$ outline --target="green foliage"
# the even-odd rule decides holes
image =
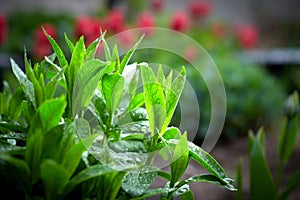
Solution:
[[[25,55],[26,75],[15,61],[11,60],[12,69],[20,84],[19,88],[13,94],[6,83],[4,91],[0,95],[0,170],[0,183],[5,187],[1,197],[12,196],[21,199],[29,199],[33,198],[48,199],[80,198],[85,199],[143,199],[158,195],[163,199],[173,199],[179,196],[183,199],[194,199],[188,184],[196,182],[208,182],[231,190],[235,190],[222,167],[207,153],[199,147],[187,141],[187,133],[182,134],[177,127],[168,127],[183,89],[186,73],[184,67],[173,81],[172,71],[166,78],[161,67],[157,75],[144,63],[131,65],[136,71],[131,80],[127,81],[123,72],[128,66],[129,60],[141,40],[136,43],[120,61],[117,46],[111,53],[103,35],[86,48],[83,36],[75,45],[65,34],[65,40],[72,54],[69,60],[58,43],[45,33],[55,52],[40,63],[32,65]],[[208,174],[195,175],[185,180],[181,179],[191,158],[207,169]],[[170,161],[171,172],[160,171],[152,162],[158,151]],[[103,42],[105,49],[106,61],[94,58],[99,42]],[[168,181],[163,188],[149,188],[159,175]],[[141,77],[143,84],[143,91],[136,90]]]
[[[263,128],[259,130],[256,137],[253,132],[249,132],[248,143],[249,141],[249,154],[250,182],[250,199],[287,199],[294,189],[299,185],[300,181],[300,176],[299,169],[294,172],[289,179],[286,185],[282,187],[282,178],[284,170],[284,167],[291,155],[294,150],[295,146],[296,138],[298,132],[299,114],[299,104],[298,93],[294,92],[288,99],[285,106],[285,114],[286,118],[284,122],[283,128],[280,134],[278,145],[278,151],[279,165],[277,171],[277,176],[273,178],[270,171],[270,167],[268,166],[266,157],[265,153],[264,134]],[[238,178],[238,190],[242,188],[241,178]],[[241,171],[241,163],[239,163],[238,170],[238,177],[240,177]],[[236,195],[236,199],[242,199],[242,195]]]

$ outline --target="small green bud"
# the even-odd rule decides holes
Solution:
[[[297,91],[294,91],[293,94],[290,95],[286,101],[284,108],[284,114],[289,118],[287,119],[291,119],[295,117],[299,112],[299,96]]]

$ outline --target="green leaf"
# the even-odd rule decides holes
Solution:
[[[74,45],[68,37],[66,33],[64,33],[64,36],[65,40],[67,43],[71,52],[71,54],[74,50],[75,46]]]
[[[159,176],[167,180],[170,180],[171,176],[168,172],[162,171],[160,171],[162,170],[158,171],[158,176]]]
[[[250,198],[253,199],[275,199],[275,194],[274,183],[268,166],[266,160],[264,152],[264,133],[263,129],[260,129],[256,137],[250,131],[248,138],[249,145],[249,149],[250,181]]]
[[[120,62],[118,50],[117,45],[114,45],[113,51],[112,54],[111,60],[116,62],[116,71],[119,71],[120,67]]]
[[[146,109],[142,108],[136,108],[138,109],[131,110],[129,113],[132,120],[132,121],[136,122],[134,121],[144,121],[148,120],[148,117]]]
[[[223,179],[221,179],[213,175],[209,174],[199,174],[201,175],[196,175],[189,178],[185,180],[180,182],[180,186],[181,185],[192,183],[199,183],[204,182],[209,183],[226,188],[232,191],[236,191],[236,190],[233,185],[227,182],[224,182]]]
[[[106,105],[104,97],[102,96],[100,92],[96,90],[96,92],[94,96],[93,97],[93,106],[91,106],[89,107],[91,111],[98,120],[98,122],[103,132],[105,130],[105,126],[108,119],[109,113],[108,114],[108,109]]]
[[[46,196],[48,200],[55,199],[56,199],[64,192],[63,188],[67,185],[68,181],[68,174],[66,170],[60,165],[56,162],[48,159],[43,162],[41,166],[41,178],[43,182],[44,183]]]
[[[157,168],[156,168],[152,166],[145,166],[138,171],[133,171],[127,174],[126,175],[123,180],[122,187],[122,189],[134,197],[136,197],[142,195],[147,191],[149,187],[155,179],[157,175]]]
[[[27,129],[19,125],[17,125],[15,124],[2,121],[1,123],[0,121],[0,127],[3,128],[7,129],[13,132],[25,132]]]
[[[43,147],[43,158],[46,159],[52,159],[59,163],[60,161],[60,159],[58,159],[58,154],[63,153],[63,152],[59,147],[63,137],[64,137],[64,125],[60,125],[53,128],[49,131],[44,134]]]
[[[281,133],[280,132],[278,147],[278,151],[279,157],[282,161],[286,162],[290,157],[293,152],[294,148],[295,148],[296,140],[298,132],[298,125],[299,119],[298,115],[293,118],[289,119],[284,122],[284,126]]]
[[[54,61],[56,57],[55,52],[53,58],[51,57],[53,56],[46,56],[45,59],[41,64],[42,67],[43,62],[45,62],[52,67],[55,71],[59,72],[61,69],[61,67],[54,63]],[[51,72],[48,68],[46,72],[43,73],[49,76],[51,73]]]
[[[278,200],[282,200],[287,199],[289,195],[290,195],[293,190],[295,190],[298,185],[299,185],[300,181],[300,169],[297,170],[297,171],[293,173],[291,177],[289,179],[284,189],[280,195],[279,196]]]
[[[26,76],[17,64],[16,64],[14,60],[10,59],[13,72],[17,78],[19,82],[22,86],[24,90],[24,92],[28,100],[32,103],[35,108],[36,106],[36,102],[35,98],[34,87],[32,83],[32,82],[29,81]]]
[[[130,199],[133,200],[142,200],[146,199],[150,197],[156,196],[167,192],[168,191],[164,188],[151,188],[147,190],[146,190],[143,195],[138,197],[132,198]]]
[[[160,85],[164,85],[165,80],[165,76],[163,70],[162,69],[162,65],[159,65],[159,67],[157,73],[157,79]]]
[[[65,192],[66,194],[73,190],[74,187],[83,182],[88,180],[102,175],[107,174],[114,172],[115,172],[115,170],[104,165],[93,165],[95,166],[91,166],[85,169],[80,172],[70,180],[65,190]]]
[[[190,188],[189,185],[185,184],[186,185],[183,185],[177,189],[173,192],[172,190],[171,193],[171,197],[170,195],[171,199],[177,198],[175,197],[183,195],[185,194],[189,192],[190,192]]]
[[[62,95],[62,97],[55,99],[48,100],[43,103],[38,109],[37,113],[40,119],[42,124],[41,125],[44,131],[46,132],[58,125],[58,124],[61,120],[65,110],[66,105],[66,101],[64,97]]]
[[[95,139],[95,138],[99,136],[98,134],[95,134],[88,137],[82,139],[76,144],[72,146],[71,147],[67,153],[62,161],[62,164],[69,174],[69,176],[70,178],[73,174],[80,161],[82,155],[92,144]]]
[[[212,174],[221,179],[227,182],[228,177],[227,177],[226,173],[219,163],[210,155],[201,148],[194,144],[190,142],[189,144],[189,148],[191,157],[208,171]]]
[[[121,62],[119,73],[120,71],[121,75],[125,67],[129,62],[129,61],[132,56],[134,52],[135,51],[142,40],[144,36],[142,36],[137,42],[124,56]]]
[[[61,66],[61,67],[65,67],[68,66],[68,61],[67,61],[63,52],[59,46],[56,42],[51,36],[47,34],[46,30],[43,28],[44,33],[48,39],[56,55]]]
[[[166,101],[164,95],[163,87],[158,83],[155,76],[153,72],[149,67],[144,64],[140,64],[144,90],[144,94],[145,104],[147,111],[149,120],[150,130],[153,136],[154,134],[155,136],[156,129],[160,131],[165,121],[166,113]]]
[[[194,196],[192,191],[187,191],[189,192],[186,192],[180,195],[180,198],[183,200],[194,200]]]
[[[12,184],[16,187],[28,194],[29,194],[31,189],[30,178],[30,171],[29,167],[25,161],[20,159],[18,159],[3,153],[1,153],[0,156],[0,164],[1,162],[0,169],[0,174]]]
[[[114,61],[111,59],[111,55],[109,47],[104,37],[101,37],[101,41],[102,39],[105,55],[106,61]]]
[[[66,124],[63,126],[62,137],[62,138],[57,139],[58,136],[57,135],[56,131],[60,131],[58,126],[56,128],[51,130],[50,132],[52,132],[53,136],[53,143],[56,139],[60,142],[58,143],[60,144],[56,145],[58,150],[57,149],[56,159],[55,159],[58,163],[62,163],[63,161],[67,156],[71,148],[76,144],[75,141],[75,137],[77,133],[77,130],[75,122],[74,121],[71,123]],[[48,134],[44,135],[47,136]]]
[[[11,133],[4,134],[0,134],[0,139],[5,139],[3,140],[12,139],[18,140],[25,141],[26,137],[27,134],[25,133],[21,133],[9,132]],[[1,141],[0,143],[1,145]]]
[[[181,72],[171,85],[170,89],[169,87],[165,89],[169,91],[166,92],[166,118],[164,124],[164,125],[162,128],[162,133],[167,128],[172,118],[174,112],[177,105],[182,91],[184,86],[185,81],[185,77],[186,71],[185,73],[185,68],[183,67]]]
[[[107,107],[110,114],[114,114],[114,113],[118,107],[123,97],[124,83],[124,77],[116,73],[112,74],[108,74],[104,75],[102,82],[102,88],[104,99],[105,97]]]
[[[139,80],[139,68],[138,70],[135,66],[135,70],[136,69],[134,74],[128,85],[128,93],[132,96],[130,97],[132,101],[133,97],[134,98],[136,93],[137,87]],[[136,63],[134,63],[135,65],[136,67]]]
[[[94,59],[96,52],[99,46],[99,44],[101,40],[104,36],[102,34],[101,37],[96,39],[87,47],[85,59],[87,61],[93,59]]]
[[[85,50],[84,37],[82,36],[76,44],[73,52],[72,55],[69,67],[71,75],[72,74],[73,74],[73,78],[75,78],[71,80],[74,80],[77,75],[78,72],[82,66],[82,65],[84,61],[85,54]]]
[[[189,160],[189,147],[187,139],[187,133],[185,132],[181,137],[178,142],[175,148],[173,156],[171,162],[171,176],[170,185],[172,188],[175,184],[181,177],[184,173],[187,167]]]
[[[64,68],[59,71],[59,72],[55,74],[47,84],[45,88],[46,92],[46,99],[49,99],[53,98],[54,95],[58,84],[61,79],[63,79],[64,73],[64,72],[66,68]]]
[[[97,199],[102,200],[115,200],[118,193],[121,187],[123,178],[126,173],[127,172],[114,172],[107,174],[107,173],[101,177],[101,182],[97,197]]]
[[[140,93],[136,95],[135,95],[133,99],[130,100],[129,108],[128,109],[129,111],[137,108],[142,106],[144,103],[144,93]]]
[[[143,142],[142,141],[128,140],[122,140],[114,143],[112,143],[108,146],[116,152],[131,152],[146,153],[146,150]]]
[[[89,104],[99,83],[101,78],[104,74],[112,71],[114,67],[114,63],[111,63],[103,62],[99,60],[94,59],[89,61],[85,62],[79,71],[74,84],[73,95],[73,103],[72,107],[74,115],[75,114],[79,114],[82,109],[87,107]]]
[[[171,127],[167,129],[163,135],[163,138],[167,140],[174,139],[180,139],[181,134],[180,130],[176,127]]]
[[[9,101],[8,112],[8,116],[9,114],[10,119],[14,120],[18,120],[22,112],[22,107],[19,105],[22,103],[24,96],[24,94],[21,88],[19,86]]]
[[[26,146],[25,159],[29,166],[31,173],[31,183],[33,184],[37,182],[40,176],[40,165],[42,157],[43,142],[44,136],[43,138],[43,133],[39,130],[36,129],[30,136],[31,137],[27,137]]]
[[[25,147],[16,146],[0,141],[1,146],[0,147],[0,153],[3,154],[11,155],[15,155],[20,156],[18,155],[24,156],[25,154]],[[5,137],[5,136],[6,135],[2,136]],[[19,139],[18,137],[17,139]]]

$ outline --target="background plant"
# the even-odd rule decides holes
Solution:
[[[249,197],[252,199],[287,199],[292,192],[296,189],[300,181],[300,169],[298,168],[288,179],[287,183],[283,185],[282,179],[284,175],[284,167],[287,163],[295,149],[296,140],[298,132],[299,116],[299,100],[298,93],[294,92],[287,100],[284,108],[285,118],[282,130],[279,137],[278,142],[277,150],[279,161],[276,177],[271,176],[270,168],[267,163],[265,152],[264,135],[265,134],[263,129],[259,130],[256,137],[253,132],[249,132],[248,141],[249,147],[249,151],[248,153],[249,157],[250,179],[250,192]],[[238,173],[238,187],[239,191],[236,196],[236,199],[243,199],[242,190],[241,161],[238,166],[237,175]]]
[[[146,63],[134,64],[136,71],[132,79],[128,83],[123,72],[128,66],[129,61],[138,44],[134,45],[120,60],[116,45],[111,52],[104,38],[104,34],[93,42],[86,48],[83,36],[74,44],[65,34],[65,39],[72,56],[68,60],[57,42],[49,35],[45,33],[54,51],[52,55],[46,57],[42,62],[33,64],[24,54],[26,75],[15,61],[11,60],[12,70],[20,85],[13,94],[6,82],[4,91],[0,96],[0,109],[1,113],[0,128],[1,155],[0,160],[2,197],[14,198],[65,199],[73,198],[120,199],[144,199],[152,196],[159,195],[161,199],[172,199],[179,196],[183,199],[194,199],[188,184],[195,182],[208,182],[233,190],[232,181],[214,158],[197,146],[187,141],[187,133],[182,134],[177,127],[168,127],[180,96],[185,80],[185,67],[174,79],[171,71],[166,77],[160,67],[156,75]],[[192,176],[186,179],[181,179],[191,158],[206,169],[209,173]],[[158,151],[167,158],[171,171],[163,171],[153,165],[153,159]],[[105,60],[94,59],[99,43],[103,44],[105,53]],[[150,188],[151,184],[159,176],[166,180],[166,185],[161,188]],[[137,90],[137,86],[140,76],[143,84],[143,91]]]

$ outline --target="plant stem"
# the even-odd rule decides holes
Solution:
[[[286,127],[284,131],[285,131],[284,137],[283,140],[283,146],[280,158],[279,165],[276,177],[276,181],[275,186],[276,196],[280,195],[279,194],[280,187],[282,178],[283,171],[285,162],[284,159],[285,152],[287,140],[287,136],[289,133],[291,125],[291,119],[288,118]]]
[[[278,198],[281,182],[282,177],[284,166],[284,162],[281,160],[280,160],[278,169],[276,178],[276,182],[275,189],[276,195]]]

